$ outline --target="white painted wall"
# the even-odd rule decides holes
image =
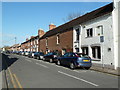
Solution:
[[[119,0],[118,5],[118,25],[119,23],[118,28],[118,55],[119,53],[120,54],[120,4],[120,0]],[[118,66],[120,69],[120,55],[119,56],[118,59],[119,60],[118,62]]]
[[[92,20],[86,22],[81,24],[82,28],[81,36],[79,37],[81,37],[81,41],[79,42],[81,42],[81,46],[88,46],[90,53],[89,51],[89,56],[93,57],[92,56],[91,44],[92,45],[96,45],[94,46],[98,45],[101,46],[102,57],[101,60],[97,61],[93,61],[93,63],[103,64],[107,65],[111,65],[111,62],[113,66],[114,64],[114,56],[113,58],[114,54],[113,41],[113,36],[112,21],[112,15],[111,13],[106,15],[105,15]],[[94,33],[99,33],[99,30],[98,32],[94,32],[96,31],[96,27],[100,25],[103,25],[103,31],[104,41],[102,44],[100,41],[100,36],[99,36]],[[93,28],[93,37],[87,38],[86,37],[86,29],[90,29],[88,28]],[[74,38],[73,42],[73,46],[75,45],[74,41],[75,39],[75,31],[74,29],[73,36],[73,40]],[[111,51],[109,52],[108,53],[108,48],[111,48]],[[73,47],[73,51],[74,51],[74,47]],[[85,27],[85,28],[82,27],[86,26]],[[79,24],[78,26],[80,26]]]

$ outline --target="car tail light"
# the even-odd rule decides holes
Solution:
[[[79,57],[81,56],[78,56],[76,53],[76,57]]]

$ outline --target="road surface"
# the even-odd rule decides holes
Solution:
[[[3,57],[3,62],[5,67],[6,65],[8,66],[3,69],[6,70],[8,87],[11,88],[118,88],[118,76],[113,75],[104,73],[91,70],[87,70],[81,69],[70,70],[69,68],[61,66],[56,65],[55,63],[51,63],[44,61],[31,58],[29,58],[25,56],[16,55],[10,54],[4,54]]]

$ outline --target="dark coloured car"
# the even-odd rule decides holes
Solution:
[[[85,69],[89,69],[92,65],[91,58],[89,56],[82,53],[78,53],[68,52],[70,53],[66,53],[62,56],[57,58],[57,63],[56,64],[60,65],[64,65],[68,66],[72,69],[74,69],[78,67],[84,67]]]
[[[45,60],[51,62],[51,63],[56,61],[57,55],[57,53],[53,52],[51,52],[45,55],[44,56],[43,60]]]
[[[35,53],[34,54],[34,58],[37,58],[38,60],[41,59],[43,60],[44,54],[43,52],[37,52]]]
[[[8,50],[6,50],[5,53],[9,54],[12,53]]]
[[[31,58],[32,58],[32,53],[34,52],[29,52],[28,57]]]

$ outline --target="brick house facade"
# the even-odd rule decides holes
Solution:
[[[50,24],[49,26],[49,30],[50,29],[47,33],[46,31],[46,34],[42,35],[44,36],[40,38],[39,41],[39,51],[46,53],[56,51],[61,52],[59,53],[64,54],[66,52],[72,51],[70,52],[74,51],[73,50],[72,46],[73,48],[73,36],[72,38],[73,34],[73,29],[71,28],[67,28],[65,29],[60,26],[55,28],[55,27],[52,23],[52,28]]]
[[[21,44],[21,51],[33,51],[38,52],[39,50],[39,38],[43,36],[44,35],[44,31],[41,29],[39,30],[38,31],[38,35],[36,36],[31,36],[31,38],[30,39],[26,39],[26,41]]]

